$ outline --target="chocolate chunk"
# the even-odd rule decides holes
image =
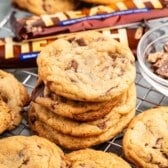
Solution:
[[[71,66],[72,67],[73,67],[75,71],[76,73],[77,71],[78,65],[77,61],[73,60],[72,59]]]
[[[33,100],[34,102],[36,98],[39,97],[43,97],[44,95],[44,88],[45,86],[43,82],[41,80],[32,92],[31,97],[32,102]]]
[[[31,124],[35,124],[36,120],[37,120],[36,116],[30,116],[30,120]]]
[[[69,38],[68,40],[71,44],[75,39],[75,37],[71,37],[73,38]]]
[[[59,103],[57,102],[55,102],[51,104],[51,107],[54,111]]]
[[[102,128],[102,130],[106,128],[106,123],[104,122],[100,123],[97,125],[101,130]]]
[[[27,159],[23,160],[22,164],[25,165],[27,165],[30,160],[29,158],[25,158]]]
[[[165,43],[163,47],[164,51],[164,52],[168,52],[168,43],[167,43],[166,44]]]
[[[76,60],[73,60],[71,61],[69,66],[65,68],[65,70],[69,70],[73,68],[75,72],[77,72],[78,66],[78,64]]]
[[[79,46],[87,46],[87,45],[83,38],[79,38],[81,39],[77,39],[75,40]]]

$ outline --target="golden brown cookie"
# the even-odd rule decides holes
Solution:
[[[129,88],[130,84],[134,82],[136,73],[135,72],[134,56],[128,47],[123,45],[116,41],[102,34],[95,32],[82,32],[77,34],[73,37],[65,39],[59,39],[45,47],[41,52],[37,59],[39,76],[43,81],[49,90],[59,95],[66,97],[70,99],[84,101],[90,101],[97,102],[108,101],[120,95]]]
[[[73,119],[75,119],[75,115],[77,120],[78,120],[77,114],[81,114],[81,115],[78,116],[81,118],[81,121],[97,119],[98,117],[101,118],[102,117],[109,112],[111,108],[119,102],[120,98],[122,95],[117,98],[113,99],[109,101],[101,102],[90,102],[76,101],[69,99],[68,99],[65,97],[59,96],[53,92],[52,92],[46,87],[42,81],[38,81],[36,86],[32,93],[32,100],[40,105],[45,107],[51,111],[59,115]],[[101,113],[100,117],[97,114],[97,117],[95,117],[97,112],[95,112],[99,110],[99,113]],[[88,117],[86,117],[85,113],[88,113]],[[83,115],[80,113],[84,113],[85,117],[83,117]],[[92,112],[92,116],[91,114]]]
[[[70,153],[66,155],[66,157],[69,162],[69,166],[72,168],[108,168],[131,168],[131,166],[124,160],[115,154],[108,152],[98,151],[91,149],[86,149],[82,150],[76,151]]]
[[[136,89],[134,84],[131,84],[130,88],[123,94],[119,97],[116,98],[119,99],[117,104],[113,106],[110,110],[111,111],[115,111],[120,113],[121,114],[125,114],[129,111],[134,107],[135,107],[136,101]],[[78,121],[91,121],[99,119],[103,117],[108,114],[107,111],[108,110],[110,106],[106,106],[106,107],[97,111],[87,111],[89,112],[73,115],[73,119],[74,119]]]
[[[103,133],[107,131],[109,128],[114,127],[115,124],[119,121],[123,114],[124,115],[125,115],[130,112],[130,110],[134,109],[136,105],[136,94],[135,85],[132,85],[129,89],[128,93],[124,95],[126,95],[123,99],[121,97],[121,102],[116,105],[116,106],[112,108],[110,112],[102,118],[91,122],[80,122],[69,119],[56,114],[36,103],[32,103],[28,113],[29,118],[30,122],[33,121],[37,120],[41,121],[60,132],[64,134],[66,134],[79,137],[86,137],[98,135]],[[126,101],[125,98],[126,97],[127,97]]]
[[[151,168],[167,168],[168,166],[168,106],[159,106],[161,107],[152,108],[141,113],[136,116],[131,122],[124,136],[123,143],[123,148],[126,158],[133,163],[138,167]]]
[[[22,168],[20,167],[27,168],[66,168],[66,164],[64,160],[64,154],[61,149],[51,142],[44,138],[36,136],[32,136],[28,137],[24,136],[11,136],[13,137],[4,138],[0,140],[0,167],[3,168]]]
[[[77,5],[80,2],[76,2],[75,4],[75,0],[12,0],[13,4],[19,7],[20,8],[25,9],[37,15],[48,14],[53,14],[57,12],[62,12],[71,10],[75,9]]]
[[[109,140],[115,136],[123,130],[128,124],[135,114],[135,109],[132,109],[130,112],[124,115],[121,115],[121,116],[118,121],[115,122],[111,128],[110,128],[105,132],[101,134],[96,136],[84,137],[77,137],[64,134],[51,127],[45,123],[37,120],[32,118],[30,125],[31,129],[40,136],[44,137],[65,148],[73,150],[86,148],[92,146],[100,144]]]
[[[27,91],[25,87],[11,74],[2,70],[0,70],[0,98],[6,103],[9,108],[11,112],[12,118],[11,125],[9,129],[11,128],[12,129],[16,127],[21,121],[22,120],[22,116],[21,111],[22,113],[23,108],[29,101],[29,96]]]
[[[7,130],[8,130],[9,126],[10,127],[12,120],[11,110],[9,108],[6,103],[4,103],[0,98],[0,134]]]

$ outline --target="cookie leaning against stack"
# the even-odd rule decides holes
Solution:
[[[29,101],[29,97],[28,93],[26,89],[13,75],[2,70],[0,70],[0,116],[1,120],[0,129],[0,133],[4,132],[4,131],[13,129],[18,125],[19,125],[22,119],[22,115],[21,113],[23,109],[23,108]]]
[[[102,143],[112,138],[122,131],[128,124],[135,114],[136,96],[136,91],[134,82],[135,78],[135,71],[134,58],[128,47],[124,47],[120,43],[97,32],[83,32],[65,39],[59,39],[47,46],[40,54],[37,60],[39,80],[37,86],[33,92],[32,96],[33,98],[28,114],[30,126],[36,133],[47,138],[64,147],[70,149],[79,149],[88,147]]]
[[[124,136],[123,141],[123,147],[125,155],[128,160],[133,163],[139,168],[140,167],[151,168],[167,168],[168,166],[168,106],[159,106],[161,107],[152,108],[141,113],[136,116],[131,122]]]

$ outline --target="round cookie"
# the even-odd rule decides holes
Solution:
[[[89,112],[92,112],[100,109],[102,111],[101,113],[102,115],[107,113],[109,111],[107,108],[104,114],[102,108],[106,107],[112,108],[118,102],[121,96],[119,96],[119,98],[116,98],[112,100],[104,102],[90,102],[76,101],[69,99],[68,99],[65,97],[59,96],[53,92],[50,92],[47,88],[42,81],[38,81],[36,86],[32,93],[32,97],[31,95],[33,101],[45,107],[51,111],[62,116],[73,118],[73,115]],[[101,115],[100,117],[102,117]],[[90,118],[92,118],[91,116]]]
[[[118,103],[112,107],[110,111],[115,111],[120,113],[121,114],[125,114],[129,111],[134,107],[135,107],[136,101],[136,95],[135,86],[133,83],[128,90],[120,97]],[[108,106],[105,108],[102,110],[101,109],[97,111],[93,112],[92,111],[84,113],[73,115],[73,119],[77,120],[78,121],[91,121],[102,118],[103,117],[109,113],[109,112],[104,115],[103,113],[108,111],[105,110],[107,110],[106,108],[108,107],[109,109],[109,106]]]
[[[19,168],[23,167],[36,168],[47,168],[45,167],[54,168],[66,168],[66,165],[64,159],[64,154],[61,149],[51,142],[41,137],[35,136],[25,137],[27,136],[11,136],[13,137],[4,138],[0,140],[0,167],[3,168]]]
[[[134,109],[136,105],[136,94],[135,85],[132,85],[129,89],[128,93],[126,95],[127,99],[125,100],[124,96],[123,99],[121,97],[121,102],[111,109],[111,112],[110,112],[102,118],[91,122],[79,122],[72,120],[69,119],[53,113],[47,109],[36,103],[32,103],[28,113],[30,123],[32,119],[33,121],[37,120],[41,121],[60,132],[64,134],[66,134],[79,137],[86,137],[93,136],[101,134],[105,132],[110,128],[114,126],[120,119],[122,115],[125,115],[130,112],[130,110]]]
[[[153,168],[167,168],[168,166],[168,106],[159,106],[161,107],[152,108],[141,113],[136,116],[131,122],[126,132],[125,133],[123,140],[123,148],[126,158],[133,163],[138,167]]]
[[[43,81],[49,90],[59,95],[66,97],[70,99],[84,101],[92,101],[97,102],[108,101],[120,95],[127,90],[130,85],[135,79],[136,72],[135,71],[134,57],[132,53],[128,47],[123,45],[116,41],[100,33],[96,32],[80,32],[68,39],[59,39],[50,44],[42,50],[37,59],[38,69],[39,76]]]
[[[12,3],[22,9],[28,10],[29,11],[37,15],[48,14],[53,14],[57,12],[60,12],[72,10],[76,8],[78,3],[76,2],[75,4],[74,0],[12,0]]]
[[[0,98],[0,134],[7,130],[8,130],[9,127],[11,122],[12,122],[12,119],[11,112],[7,105],[6,106],[6,102],[5,104]]]
[[[64,134],[51,127],[43,122],[36,120],[33,121],[32,119],[30,122],[30,126],[32,130],[40,136],[44,137],[65,148],[72,150],[82,149],[96,145],[100,144],[109,140],[115,136],[123,130],[128,124],[135,114],[135,108],[128,113],[129,114],[123,115],[122,115],[118,121],[110,128],[105,132],[101,134],[96,136],[84,137],[77,137]]]
[[[7,105],[11,111],[12,121],[11,120],[11,125],[9,128],[9,129],[13,129],[14,128],[21,122],[22,118],[21,111],[22,113],[23,108],[29,101],[29,96],[27,91],[25,87],[11,74],[2,70],[0,70],[0,97]]]
[[[115,154],[109,152],[105,152],[91,149],[83,149],[85,150],[81,150],[72,152],[71,153],[66,155],[66,157],[69,162],[69,167],[74,168],[85,168],[83,167],[90,168],[131,168],[131,166],[124,160]]]

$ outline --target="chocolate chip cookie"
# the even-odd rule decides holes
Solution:
[[[132,109],[131,111],[124,115],[121,115],[119,119],[115,122],[113,124],[111,128],[110,128],[105,132],[101,134],[96,136],[84,137],[77,137],[65,134],[62,133],[51,127],[45,123],[41,121],[35,119],[34,121],[32,117],[32,119],[30,122],[30,126],[33,131],[40,136],[44,137],[65,148],[73,150],[81,149],[89,147],[100,144],[109,140],[115,136],[123,130],[128,124],[135,114],[135,109]]]
[[[133,163],[138,167],[153,168],[167,168],[168,166],[168,107],[166,106],[159,106],[161,107],[152,108],[141,113],[136,116],[131,122],[124,136],[123,143],[123,147],[126,158]]]
[[[105,132],[110,128],[114,126],[120,119],[122,115],[125,115],[130,112],[130,110],[134,109],[136,105],[136,94],[135,85],[132,85],[129,89],[128,93],[123,96],[120,101],[117,105],[113,107],[109,113],[103,117],[97,120],[95,120],[91,122],[80,122],[63,117],[52,112],[40,105],[36,103],[32,103],[28,113],[30,123],[32,119],[33,121],[37,120],[41,121],[60,132],[64,134],[66,134],[79,137],[84,137],[93,136],[101,134]],[[126,96],[126,101],[125,99]]]
[[[71,152],[71,153],[66,155],[66,157],[69,162],[69,166],[72,168],[108,168],[131,168],[131,166],[124,160],[115,154],[108,152],[98,151],[91,149],[84,149],[86,150],[82,150]]]
[[[3,168],[19,168],[23,167],[36,168],[47,168],[45,167],[54,168],[66,168],[66,164],[64,160],[64,154],[61,149],[51,142],[41,137],[35,136],[25,137],[27,136],[11,136],[13,137],[4,138],[0,140],[0,167]]]
[[[8,130],[9,127],[11,122],[12,122],[12,118],[11,111],[7,105],[8,104],[4,103],[0,98],[0,134],[7,130]]]
[[[2,70],[0,70],[0,98],[1,98],[3,102],[5,102],[8,107],[9,108],[11,112],[10,113],[12,117],[12,120],[10,124],[11,125],[10,128],[12,129],[16,127],[21,121],[22,120],[22,116],[21,111],[22,113],[23,108],[29,101],[29,95],[26,89],[23,85],[22,83],[21,83],[11,74]]]
[[[75,4],[75,0],[12,0],[12,3],[22,9],[25,9],[37,15],[48,14],[53,14],[57,12],[63,11],[67,11],[75,9],[77,5],[80,2],[76,2]]]
[[[120,95],[129,88],[130,84],[134,82],[136,73],[135,72],[134,56],[128,47],[123,45],[116,41],[100,33],[94,32],[83,32],[77,34],[73,37],[65,39],[59,39],[54,42],[50,44],[42,50],[37,59],[38,68],[38,72],[39,76],[43,81],[49,90],[59,95],[66,97],[70,99],[82,101],[92,101],[97,102],[108,101],[115,97]]]
[[[130,88],[123,94],[119,97],[117,98],[119,99],[117,104],[112,107],[110,111],[115,111],[120,113],[121,114],[125,114],[129,111],[134,107],[135,107],[136,101],[136,94],[135,85],[133,84],[131,84]],[[107,114],[108,114],[107,111],[109,108],[109,106],[105,107],[105,108],[101,110],[101,109],[97,111],[87,111],[89,112],[73,115],[73,119],[77,120],[78,121],[90,121],[102,118],[103,117]]]
[[[119,102],[120,98],[120,96],[117,98],[113,99],[109,101],[101,102],[92,102],[76,101],[69,99],[68,99],[65,97],[59,96],[55,93],[50,91],[44,84],[42,81],[38,81],[36,86],[32,93],[32,100],[36,103],[59,115],[73,119],[77,118],[75,119],[81,118],[81,121],[97,119],[102,117],[109,112],[112,107]],[[97,115],[95,114],[99,112],[102,115]],[[82,115],[81,113],[85,113],[85,114]],[[87,116],[85,115],[87,112]],[[79,116],[78,118],[78,114],[80,114]],[[124,96],[122,95],[121,95],[122,97]],[[86,116],[84,117],[83,115],[84,115]],[[100,111],[101,109],[101,113]],[[91,114],[92,112],[92,116]]]

